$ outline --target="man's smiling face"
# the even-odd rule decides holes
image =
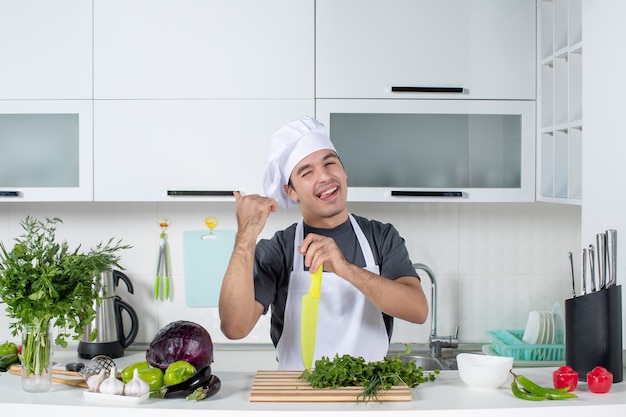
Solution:
[[[308,155],[295,166],[290,177],[290,183],[285,189],[291,200],[299,202],[305,222],[311,226],[329,228],[342,223],[347,219],[347,175],[343,166],[337,155],[333,150],[323,149]]]

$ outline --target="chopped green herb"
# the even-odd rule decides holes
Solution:
[[[362,386],[365,390],[356,398],[365,402],[378,399],[378,395],[396,385],[404,383],[412,389],[422,383],[435,380],[440,370],[435,370],[431,372],[425,372],[413,362],[404,363],[401,357],[411,352],[411,347],[407,345],[406,351],[390,358],[386,357],[382,361],[367,362],[361,357],[355,357],[348,355],[341,356],[337,355],[332,360],[325,356],[315,362],[313,370],[305,370],[299,377],[309,382],[313,388],[334,388],[350,386]]]

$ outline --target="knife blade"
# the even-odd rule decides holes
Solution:
[[[597,265],[599,280],[599,289],[604,289],[606,285],[606,268],[607,264],[606,259],[606,233],[597,233],[596,238],[597,248],[596,246],[597,254]]]
[[[587,279],[587,249],[583,248],[582,253],[582,257],[581,278],[581,289],[582,295],[586,295],[587,293],[586,281]]]
[[[575,277],[574,273],[573,256],[571,250],[568,254],[570,272],[572,284],[572,298],[576,298],[576,292]]]
[[[616,260],[617,248],[617,231],[614,229],[610,229],[606,231],[606,240],[607,262],[607,280],[606,287],[608,288],[616,285],[617,264]]]
[[[311,284],[308,293],[302,297],[301,326],[301,350],[303,362],[306,370],[310,369],[313,361],[315,346],[319,302],[321,295],[321,286],[323,266],[320,266],[317,271],[311,274]]]
[[[589,247],[588,251],[589,259],[590,270],[591,288],[592,292],[596,292],[598,288],[597,288],[596,284],[595,263],[595,252],[594,248],[592,244],[590,244]]]

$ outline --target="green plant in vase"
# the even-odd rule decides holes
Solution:
[[[20,223],[25,233],[15,239],[15,246],[9,251],[0,241],[0,301],[6,304],[6,314],[13,320],[10,325],[13,336],[22,333],[23,341],[21,360],[23,378],[33,375],[38,376],[51,371],[51,345],[50,331],[53,327],[58,329],[54,343],[65,348],[69,338],[80,339],[86,326],[96,318],[95,304],[99,303],[99,280],[94,278],[102,272],[115,267],[120,269],[118,251],[132,247],[111,239],[105,244],[101,243],[86,252],[80,252],[80,245],[71,251],[67,242],[58,243],[55,236],[57,223],[63,223],[59,218],[46,218],[44,222],[28,216]]]

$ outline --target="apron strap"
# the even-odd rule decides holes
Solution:
[[[349,214],[349,218],[361,249],[366,263],[366,268],[372,270],[376,268],[376,264],[371,247],[360,226],[352,214]],[[303,260],[304,256],[297,251],[297,247],[301,245],[304,237],[304,233],[303,218],[300,218],[297,224],[294,239],[293,271],[300,271],[304,270]]]

